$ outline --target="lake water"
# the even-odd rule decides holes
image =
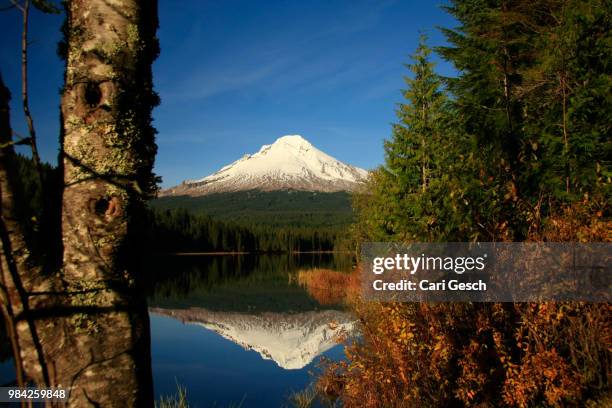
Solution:
[[[292,392],[303,390],[311,383],[321,356],[336,360],[343,357],[342,347],[337,341],[339,335],[352,333],[355,319],[338,304],[311,293],[297,279],[299,272],[309,274],[314,267],[343,271],[350,271],[352,260],[349,256],[326,254],[302,254],[298,255],[235,256],[186,256],[154,258],[147,269],[151,330],[153,375],[156,398],[177,394],[177,383],[186,388],[191,407],[287,407],[287,398]],[[0,349],[0,385],[14,381],[14,369],[11,361],[6,359],[11,351]]]
[[[239,256],[175,257],[156,263],[156,282],[149,296],[151,324],[153,373],[156,396],[176,393],[177,383],[185,387],[190,404],[199,407],[222,407],[237,406],[242,402],[242,407],[285,407],[290,392],[304,390],[312,381],[321,355],[331,359],[343,358],[342,346],[337,344],[338,334],[352,332],[354,322],[352,317],[338,305],[318,302],[295,278],[297,271],[320,267],[347,271],[351,265],[350,258],[325,254],[293,256]]]

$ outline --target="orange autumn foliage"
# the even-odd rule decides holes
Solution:
[[[347,407],[595,407],[612,406],[610,386],[612,379],[612,305],[605,303],[566,302],[528,303],[388,303],[366,302],[357,299],[351,302],[361,325],[362,337],[347,344],[345,361],[329,363],[317,384],[319,392]],[[546,225],[531,240],[588,242],[601,241],[610,242],[610,222],[583,203],[574,205],[547,219]]]
[[[519,304],[441,304],[359,303],[356,308],[362,326],[362,339],[349,344],[346,350],[347,360],[329,364],[318,383],[318,389],[332,399],[340,399],[344,407],[404,407],[425,406],[508,407],[551,406],[579,406],[605,397],[612,374],[610,304],[563,303]]]
[[[306,289],[309,294],[322,305],[343,304],[349,295],[358,293],[359,287],[359,272],[355,270],[349,274],[328,269],[324,269],[314,268],[316,269],[299,270],[296,275],[297,282]]]

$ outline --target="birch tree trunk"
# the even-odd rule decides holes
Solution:
[[[83,309],[83,314],[73,316],[70,328],[75,331],[66,339],[72,343],[79,365],[75,405],[84,406],[91,400],[107,406],[139,406],[152,403],[148,318],[143,291],[137,286],[137,277],[130,269],[130,239],[135,215],[145,196],[154,186],[152,167],[156,149],[150,111],[159,102],[152,88],[151,64],[159,52],[156,37],[157,19],[156,0],[74,0],[69,3],[68,14],[69,33],[65,88],[62,103],[64,142],[64,189],[62,205],[63,277],[74,306]]]
[[[11,171],[12,145],[2,149],[0,168],[0,184],[2,203],[2,255],[1,270],[3,297],[8,298],[6,315],[15,331],[17,360],[25,376],[41,386],[59,386],[69,389],[69,407],[96,407],[153,406],[148,315],[144,295],[130,257],[135,241],[134,227],[144,199],[154,190],[155,182],[152,169],[156,149],[150,111],[159,101],[152,88],[151,66],[158,53],[156,0],[73,0],[67,3],[68,23],[68,47],[64,93],[62,98],[64,187],[62,205],[63,269],[54,274],[47,275],[31,261],[25,234],[20,230],[17,214],[18,202],[11,188],[16,176]],[[7,103],[0,120],[3,143],[10,138]]]

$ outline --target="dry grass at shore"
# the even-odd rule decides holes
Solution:
[[[295,278],[300,285],[304,287],[313,298],[323,305],[329,305],[346,303],[347,300],[352,298],[359,292],[359,272],[357,269],[350,273],[345,273],[332,270],[315,268],[316,269],[309,269],[301,270],[296,273]]]

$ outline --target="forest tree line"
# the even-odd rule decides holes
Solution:
[[[245,225],[265,225],[277,227],[345,227],[354,222],[354,215],[351,204],[351,194],[345,191],[331,192],[319,192],[290,190],[263,191],[259,190],[239,191],[207,194],[202,196],[163,196],[149,202],[149,206],[154,209],[185,209],[194,214],[205,214],[217,220]]]
[[[545,239],[545,229],[571,208],[583,215],[602,219],[609,212],[612,146],[610,116],[612,112],[611,87],[610,2],[602,1],[470,1],[455,1],[448,10],[461,24],[457,29],[441,28],[450,46],[434,48],[439,56],[453,64],[460,76],[447,78],[435,73],[430,50],[423,39],[408,67],[410,71],[391,137],[385,141],[385,164],[376,170],[363,194],[358,195],[356,202],[363,236],[377,240],[433,241],[516,241]]]
[[[376,170],[361,193],[355,196],[358,241],[445,242],[494,241],[611,242],[612,223],[610,219],[612,79],[612,3],[602,0],[531,0],[527,1],[483,0],[453,0],[446,9],[458,22],[458,27],[441,29],[449,45],[430,50],[423,37],[408,66],[404,99],[397,109],[398,120],[385,144],[385,164]],[[507,407],[612,406],[612,332],[610,304],[578,302],[532,303],[381,303],[356,301],[353,306],[362,324],[362,341],[348,345],[347,360],[331,364],[318,383],[318,390],[345,407],[395,407],[418,406],[453,407]],[[455,66],[458,76],[447,79],[437,74],[431,56],[432,51]]]
[[[148,211],[148,230],[145,235],[148,241],[147,245],[157,253],[190,252],[298,252],[346,250],[349,246],[344,227],[331,227],[325,228],[258,225],[248,225],[217,220],[205,214],[194,214],[184,209],[164,210],[152,209]]]

